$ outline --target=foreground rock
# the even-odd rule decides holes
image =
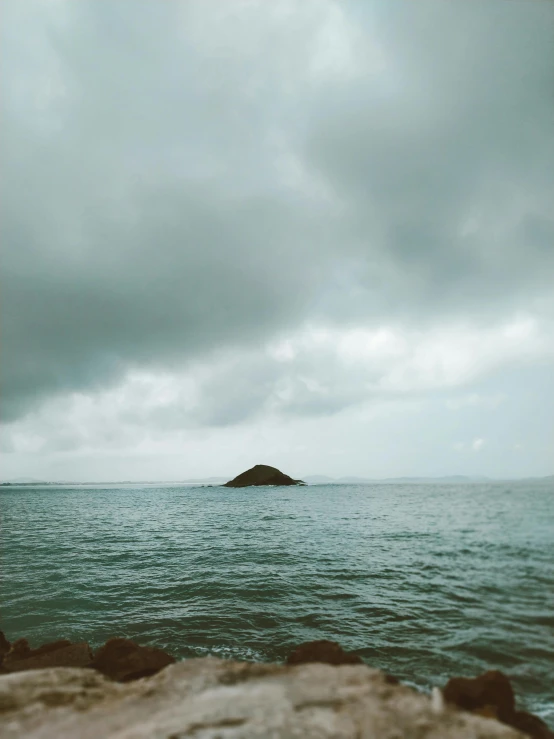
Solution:
[[[336,642],[325,640],[319,640],[305,643],[296,647],[287,660],[287,664],[291,665],[313,663],[323,663],[333,665],[358,664],[364,664],[362,659],[357,655],[347,652]]]
[[[91,669],[59,668],[10,674],[0,677],[0,735],[6,739],[105,739],[217,739],[294,739],[403,739],[521,739],[523,735],[496,721],[445,707],[440,700],[433,700],[404,686],[390,684],[382,673],[362,665],[331,666],[324,664],[289,666],[230,662],[208,658],[181,662],[167,667],[155,676],[129,683],[113,682]]]
[[[523,711],[517,711],[514,693],[508,677],[499,671],[489,671],[475,678],[452,678],[445,687],[443,693],[446,701],[468,711],[495,718],[504,723],[520,730],[537,739],[554,739],[554,733],[550,731],[547,725],[537,717]]]
[[[476,678],[451,678],[442,693],[435,687],[432,700],[401,686],[394,677],[367,668],[359,656],[345,651],[337,642],[322,640],[300,644],[290,655],[285,666],[203,660],[193,660],[170,667],[176,659],[159,649],[141,646],[126,638],[111,639],[93,655],[88,644],[59,640],[32,650],[24,638],[10,644],[0,631],[0,689],[0,735],[45,737],[98,735],[124,737],[216,737],[307,736],[484,737],[514,737],[522,734],[507,733],[498,721],[537,739],[554,739],[554,735],[540,718],[516,709],[516,701],[509,679],[500,671],[490,671]],[[493,720],[500,730],[452,717],[460,709]],[[150,728],[145,734],[139,726],[141,712],[133,713],[142,699],[152,708]],[[166,734],[164,727],[171,716],[186,728]],[[132,682],[139,687],[135,690],[119,684]],[[181,706],[181,702],[190,709],[193,721]],[[115,711],[109,718],[97,713]],[[236,706],[242,706],[240,716],[236,717]],[[228,692],[223,686],[240,686]],[[342,672],[345,665],[355,672]],[[162,716],[165,705],[169,718]],[[218,719],[212,720],[210,710]]]
[[[255,465],[254,467],[242,473],[229,482],[225,483],[224,487],[236,487],[259,486],[272,485],[276,486],[295,485],[305,485],[303,481],[293,479],[276,468],[265,465]]]
[[[114,638],[107,641],[105,645],[96,652],[90,666],[111,679],[123,682],[134,680],[153,675],[165,667],[175,662],[175,658],[159,649],[151,647],[141,647],[131,640],[123,638]]]
[[[119,638],[110,639],[94,653],[87,643],[73,643],[68,640],[61,640],[45,644],[35,649],[31,649],[26,639],[20,639],[10,645],[5,638],[3,642],[0,636],[0,672],[7,673],[56,667],[85,667],[94,669],[113,680],[124,682],[135,680],[155,674],[165,667],[175,662],[175,658],[160,649],[139,645],[129,639]]]
[[[4,655],[2,665],[4,672],[15,672],[40,669],[48,667],[84,667],[89,665],[92,659],[92,651],[87,643],[73,643],[68,640],[62,640],[49,643],[35,649],[31,649],[26,639],[19,639],[11,645],[10,649]]]
[[[2,666],[3,660],[6,654],[10,651],[11,647],[10,643],[7,639],[2,631],[0,631],[0,667]]]

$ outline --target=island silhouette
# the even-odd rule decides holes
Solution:
[[[306,483],[301,480],[296,480],[285,474],[276,468],[266,465],[258,464],[229,481],[223,486],[240,488],[241,487],[270,485],[275,486],[305,485]]]

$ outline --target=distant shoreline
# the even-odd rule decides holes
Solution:
[[[395,484],[477,484],[519,482],[554,482],[554,475],[517,478],[493,478],[481,476],[473,476],[454,475],[441,477],[362,478],[352,477],[330,478],[322,476],[306,476],[302,478],[309,486],[326,485],[372,485]],[[0,482],[0,487],[68,486],[127,485],[185,485],[222,486],[228,478],[220,477],[185,480],[169,480],[159,481],[145,480],[135,481],[131,480],[111,481],[44,481],[36,480]]]

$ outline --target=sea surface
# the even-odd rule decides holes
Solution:
[[[10,640],[26,636],[33,647],[54,639],[88,640],[94,648],[113,636],[124,636],[165,649],[179,657],[207,655],[250,660],[283,660],[297,643],[327,637],[360,654],[366,662],[422,689],[443,685],[449,676],[473,676],[487,669],[501,669],[510,676],[523,706],[554,724],[554,489],[551,481],[461,485],[327,485],[302,487],[230,489],[184,485],[0,487],[1,539],[1,596],[0,627]]]

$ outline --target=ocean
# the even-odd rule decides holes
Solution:
[[[112,636],[127,636],[142,644],[158,646],[181,658],[212,654],[220,657],[264,661],[283,660],[295,645],[313,639],[329,638],[362,656],[365,661],[423,690],[443,685],[450,676],[474,676],[488,669],[501,669],[511,678],[521,705],[554,725],[554,489],[552,483],[538,481],[464,485],[414,484],[313,485],[305,487],[232,489],[183,485],[119,485],[0,487],[1,537],[1,596],[0,627],[11,641],[25,636],[33,646],[55,639],[87,640],[94,648]]]

